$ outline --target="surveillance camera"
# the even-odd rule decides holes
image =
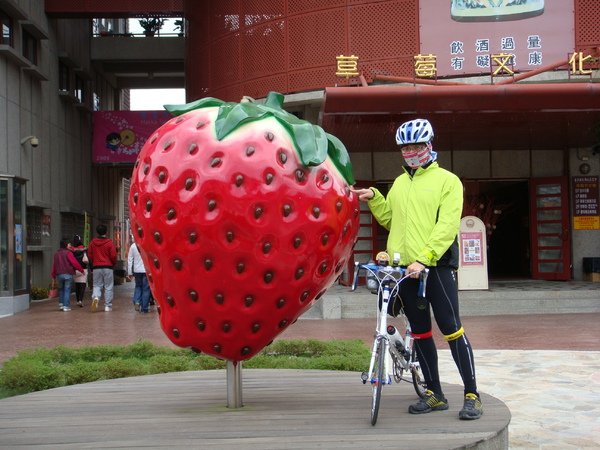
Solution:
[[[39,142],[38,138],[34,137],[30,139],[30,142],[31,146],[34,147],[34,148],[39,146]]]

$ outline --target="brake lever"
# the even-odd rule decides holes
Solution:
[[[428,274],[429,270],[428,268],[424,268],[419,275],[419,285],[416,304],[417,308],[422,310],[426,309],[428,302],[426,296],[426,290]]]
[[[357,287],[358,279],[359,267],[360,263],[359,262],[355,262],[355,266],[354,273],[353,281],[351,289],[351,291],[355,291]]]

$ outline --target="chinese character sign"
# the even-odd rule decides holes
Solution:
[[[433,54],[437,56],[437,76],[451,76],[482,73],[489,74],[495,70],[492,55],[508,54],[512,55],[510,70],[517,71],[531,70],[566,59],[566,55],[574,48],[574,18],[572,1],[519,0],[515,1],[497,0],[455,0],[444,2],[437,0],[420,0],[421,45],[420,50],[422,54]]]
[[[461,265],[483,265],[482,240],[482,232],[460,232],[461,242],[462,256]]]
[[[600,230],[599,190],[599,176],[577,176],[572,179],[573,228],[577,230]]]
[[[423,55],[419,54],[414,57],[415,61],[415,75],[418,77],[423,77],[428,78],[435,77],[437,71],[436,66],[436,56],[431,54],[427,55]]]
[[[152,133],[172,117],[167,111],[98,111],[93,114],[94,128],[94,133],[92,154],[94,163],[134,163],[140,150],[145,142]]]
[[[347,77],[345,78],[355,77],[359,76],[358,67],[358,57],[354,55],[346,56],[340,55],[336,57],[337,67],[336,76],[341,77]]]

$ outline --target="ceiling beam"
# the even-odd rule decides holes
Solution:
[[[121,18],[132,17],[138,17],[151,15],[162,16],[183,16],[184,12],[184,0],[112,0],[94,1],[72,0],[45,0],[45,11],[48,16],[53,17],[85,18],[106,17],[117,17]]]

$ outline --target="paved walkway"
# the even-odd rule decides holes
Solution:
[[[586,314],[558,314],[546,315],[465,317],[463,322],[475,350],[479,389],[503,401],[511,409],[512,417],[509,429],[510,449],[600,449],[600,339],[600,313]],[[159,345],[173,346],[162,333],[155,312],[145,315],[137,314],[130,305],[132,283],[116,286],[114,309],[111,313],[90,313],[87,307],[66,313],[59,312],[55,301],[35,302],[31,309],[15,316],[0,319],[0,363],[25,348],[43,346],[68,345],[127,344],[143,338]],[[304,318],[283,332],[282,338],[350,339],[358,338],[371,343],[374,319],[313,320]],[[459,380],[447,347],[438,336],[442,382],[458,384]],[[404,414],[404,410],[398,410],[398,414]]]

